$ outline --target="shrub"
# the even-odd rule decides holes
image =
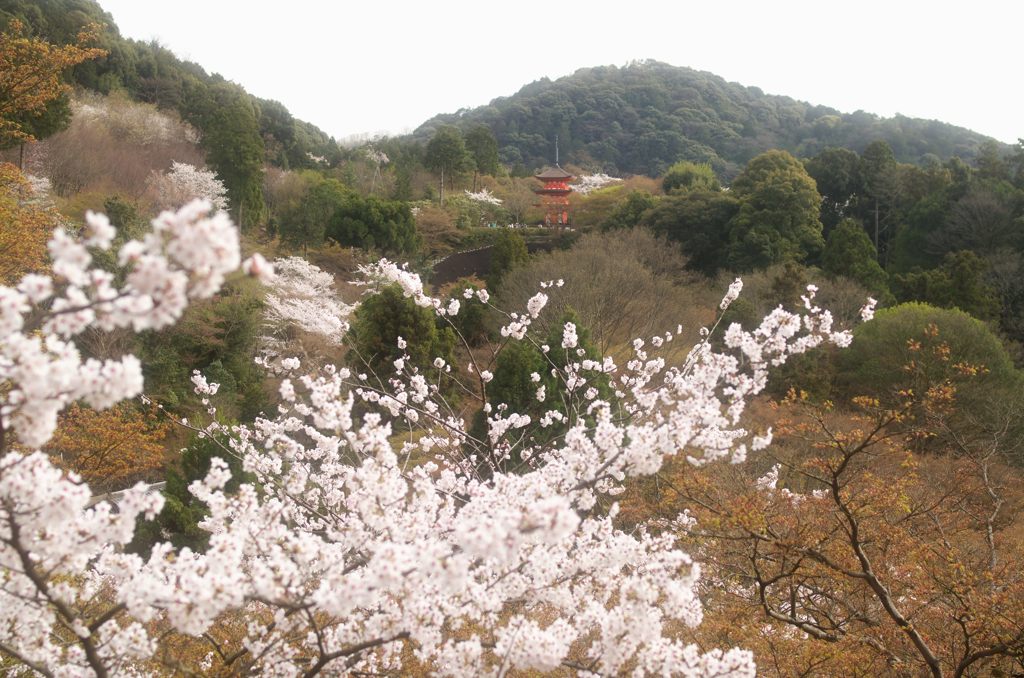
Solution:
[[[422,370],[433,370],[433,359],[440,357],[450,364],[454,362],[453,354],[456,338],[449,327],[440,328],[433,312],[429,309],[417,306],[412,299],[404,296],[401,289],[394,285],[388,285],[365,298],[354,313],[347,340],[351,348],[350,362],[357,371],[372,373],[384,381],[396,372],[395,361],[405,355],[409,356],[410,367],[416,367]],[[404,348],[399,346],[400,340],[405,344]]]

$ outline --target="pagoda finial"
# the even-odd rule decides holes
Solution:
[[[556,167],[560,167],[559,160],[558,136],[556,133],[555,138],[555,161]]]

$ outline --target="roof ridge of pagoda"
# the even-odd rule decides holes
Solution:
[[[561,168],[557,163],[555,166],[547,166],[533,176],[538,179],[562,180],[574,178],[574,175]]]

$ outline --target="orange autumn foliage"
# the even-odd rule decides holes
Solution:
[[[95,493],[123,490],[138,481],[153,480],[162,476],[166,454],[163,442],[170,430],[170,424],[151,409],[142,410],[128,403],[124,403],[100,412],[78,404],[70,406],[61,417],[57,430],[46,450],[64,467],[81,475]]]
[[[69,86],[60,79],[64,71],[80,63],[106,54],[105,50],[87,46],[98,37],[99,26],[95,24],[86,25],[79,33],[75,45],[53,45],[40,38],[28,36],[22,23],[12,19],[6,32],[0,35],[0,145],[33,140],[32,135],[23,130],[16,118],[26,114],[37,114],[43,111],[48,103],[70,90]]]
[[[706,618],[697,629],[679,631],[689,640],[707,646],[739,646],[752,650],[761,676],[1020,676],[1024,667],[1024,476],[1019,465],[1024,446],[1024,396],[990,398],[986,420],[961,416],[958,388],[984,368],[954,364],[944,375],[927,379],[910,363],[894,404],[884,405],[874,398],[855,398],[846,409],[813,404],[796,392],[780,403],[755,405],[772,409],[758,418],[775,426],[775,442],[744,465],[712,465],[697,469],[675,459],[655,478],[636,483],[622,499],[622,518],[637,523],[659,516],[703,565],[702,591]],[[916,351],[944,349],[936,331],[928,331]]]
[[[958,448],[943,455],[917,454],[907,449],[915,442],[895,426],[899,413],[870,406],[852,414],[819,410],[801,403],[783,404],[775,445],[756,468],[730,467],[687,468],[685,462],[666,468],[660,478],[626,498],[624,514],[664,514],[668,529],[678,529],[669,521],[685,508],[696,522],[678,533],[702,561],[705,620],[689,639],[711,646],[740,646],[754,651],[760,676],[930,676],[1016,675],[1024,665],[1024,549],[1024,479],[1019,469],[1008,466],[989,436],[955,433]],[[778,480],[757,480],[766,463],[777,463]]]
[[[56,211],[41,205],[33,195],[28,181],[14,165],[0,162],[0,284],[9,285],[15,284],[26,273],[42,270],[47,260],[47,243],[54,229],[59,224]]]

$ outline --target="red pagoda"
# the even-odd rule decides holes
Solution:
[[[548,167],[536,174],[535,178],[543,182],[543,186],[534,190],[541,198],[540,206],[545,210],[545,226],[568,226],[570,222],[569,217],[569,194],[573,191],[568,183],[575,177],[557,165],[553,167]]]

